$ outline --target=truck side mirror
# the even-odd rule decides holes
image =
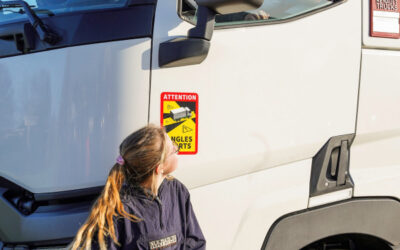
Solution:
[[[263,0],[196,0],[198,7],[196,15],[197,15],[197,25],[193,28],[189,30],[187,37],[171,39],[160,44],[159,53],[159,66],[162,68],[199,64],[207,57],[214,28],[216,14],[228,14],[256,9],[262,5]]]

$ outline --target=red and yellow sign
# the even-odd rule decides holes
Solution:
[[[161,116],[160,120],[162,125],[165,129],[172,141],[176,142],[179,146],[179,154],[196,154],[198,147],[198,94],[196,93],[163,92],[161,95],[161,106],[160,110]]]

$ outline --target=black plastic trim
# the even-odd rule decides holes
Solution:
[[[24,29],[29,31],[33,29],[26,29],[26,25],[31,26],[28,20],[9,23],[0,23],[0,58],[25,54],[73,46],[138,38],[152,37],[153,19],[155,12],[155,6],[154,1],[141,1],[141,5],[132,3],[129,7],[118,8],[97,10],[93,10],[65,13],[54,16],[40,16],[43,23],[58,34],[62,38],[55,45],[51,45],[43,41],[41,41],[36,33],[33,34],[33,41],[23,41],[28,37]],[[16,45],[18,41],[14,38],[16,35],[22,40],[20,47]],[[28,48],[21,46],[24,44],[29,44]]]
[[[321,239],[331,236],[350,233],[370,235],[381,239],[394,246],[400,245],[400,203],[398,199],[387,197],[363,197],[335,203],[295,212],[282,216],[273,223],[268,232],[261,248],[263,250],[279,249],[292,250],[297,250],[309,244]]]
[[[159,66],[164,68],[190,65],[199,64],[207,57],[210,46],[210,41],[204,39],[198,38],[175,38],[160,44],[159,51]]]
[[[350,148],[356,134],[348,134],[346,135],[335,136],[330,138],[313,158],[310,179],[310,197],[316,196],[331,192],[354,187],[354,184],[349,171],[350,153]]]
[[[5,243],[0,242],[1,243],[6,245],[2,249],[0,243],[0,249],[5,250],[29,250],[27,249],[33,250],[37,249],[44,250],[44,249],[49,250],[67,250],[66,246],[72,242],[75,236],[74,237],[64,238],[55,240],[41,241],[30,242],[18,243]]]
[[[39,201],[45,206],[39,206],[32,214],[26,215],[22,214],[10,201],[6,199],[4,194],[7,192],[7,188],[0,188],[0,212],[1,216],[0,225],[0,240],[8,244],[25,244],[34,246],[58,243],[62,244],[73,238],[79,228],[87,218],[89,210],[93,204],[94,200],[98,195],[86,196],[81,199],[76,199],[71,202],[63,202],[63,200]],[[62,192],[64,198],[67,192]],[[55,198],[55,196],[48,195],[48,197]],[[72,194],[78,195],[77,191]]]
[[[45,193],[33,193],[33,195],[36,201],[43,201],[58,200],[67,199],[86,196],[95,195],[99,195],[104,187],[105,186],[100,186],[96,187],[93,187],[89,188],[72,190],[66,191],[57,192]]]
[[[8,244],[21,244],[33,246],[59,245],[69,243],[75,235],[80,226],[87,218],[90,208],[105,187],[101,186],[60,192],[46,193],[33,193],[0,176],[0,240]]]
[[[228,29],[235,28],[248,27],[266,25],[273,25],[286,23],[296,21],[303,18],[319,13],[347,2],[349,0],[338,0],[340,1],[335,1],[330,5],[323,7],[307,12],[301,14],[290,18],[285,19],[264,21],[254,22],[250,22],[242,24],[228,25],[230,24],[224,25],[218,25],[218,23],[217,23],[213,30]],[[187,22],[193,25],[196,25],[196,23],[182,15],[181,8],[182,10],[182,0],[178,0],[178,15],[182,20]]]

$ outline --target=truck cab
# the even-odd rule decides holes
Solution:
[[[0,249],[56,247],[69,244],[86,218],[95,198],[99,195],[117,155],[119,143],[133,131],[149,123],[160,124],[180,147],[179,166],[175,176],[190,189],[193,206],[207,241],[207,249],[334,249],[393,249],[400,245],[400,158],[397,151],[400,145],[400,78],[396,69],[400,64],[399,53],[397,1],[363,0],[250,0],[246,1],[174,0],[101,0],[93,1],[59,0],[4,1],[0,2]]]

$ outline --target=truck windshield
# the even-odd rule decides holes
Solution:
[[[79,11],[86,10],[116,8],[125,6],[128,0],[25,0],[31,7],[34,12],[39,15],[43,14],[48,15],[56,15],[62,13]],[[0,24],[5,23],[12,22],[28,18],[24,14],[23,8],[5,8],[0,10]],[[7,3],[7,0],[3,0],[4,3]]]

